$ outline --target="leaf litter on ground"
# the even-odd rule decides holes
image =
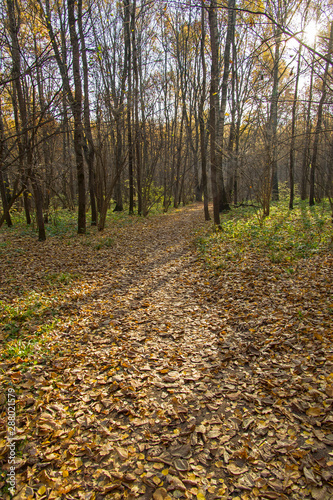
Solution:
[[[1,376],[0,488],[7,499],[8,447],[6,436],[6,410],[7,388],[11,385],[17,394],[16,467],[16,498],[81,499],[165,499],[182,498],[205,499],[304,499],[327,500],[333,498],[333,442],[332,255],[328,252],[298,261],[290,275],[290,263],[272,263],[267,256],[248,250],[215,272],[196,251],[193,242],[196,230],[209,231],[211,223],[202,221],[202,206],[193,205],[164,216],[153,216],[126,227],[116,226],[102,238],[112,238],[113,245],[83,244],[82,236],[70,241],[50,239],[41,245],[27,236],[7,244],[5,258],[1,261],[3,315]],[[34,349],[9,356],[8,345],[17,342],[16,324],[27,343],[50,318],[57,321],[43,333],[45,342]],[[9,265],[17,248],[21,249],[19,256]],[[221,240],[220,253],[228,242]],[[24,301],[29,296],[29,308]]]

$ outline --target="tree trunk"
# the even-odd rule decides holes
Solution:
[[[80,70],[80,51],[78,39],[75,26],[75,0],[67,0],[68,10],[68,19],[73,58],[74,94],[74,100],[72,106],[74,121],[74,148],[76,160],[76,164],[78,185],[78,234],[85,234],[86,230],[86,215],[85,182],[83,155],[82,149],[83,141],[82,112],[82,88]]]
[[[8,227],[12,226],[11,216],[10,215],[8,201],[6,185],[3,174],[3,170],[5,166],[5,148],[4,143],[5,145],[4,129],[2,117],[1,101],[0,103],[0,191],[3,209],[3,214],[5,217],[6,223]]]
[[[327,91],[327,81],[330,67],[331,63],[330,64],[331,55],[333,47],[333,20],[331,23],[329,44],[328,51],[328,59],[326,63],[323,77],[322,88],[322,94],[319,102],[317,114],[317,121],[315,131],[312,157],[310,173],[310,184],[309,205],[312,206],[315,204],[315,172],[317,168],[318,154],[318,148],[321,130],[322,123],[323,107],[325,102]]]
[[[217,23],[216,2],[215,0],[211,0],[209,8],[209,17],[210,37],[212,58],[211,67],[210,103],[210,149],[211,171],[211,178],[213,202],[214,224],[218,226],[220,225],[219,207],[219,195],[217,181],[217,171],[218,167],[217,158],[217,119],[219,110],[218,89],[218,79],[219,75],[218,68],[218,53],[219,51]]]
[[[231,94],[231,121],[229,138],[228,147],[228,165],[229,163],[228,175],[230,178],[230,201],[233,196],[233,202],[236,206],[238,193],[237,192],[238,188],[237,183],[237,160],[236,155],[234,150],[236,141],[236,126],[236,114],[238,102],[236,101],[237,77],[238,79],[237,64],[237,52],[234,38],[233,36],[232,45],[232,57],[233,61],[232,66]]]
[[[314,55],[313,58],[311,67],[311,71],[308,104],[306,118],[306,122],[305,139],[304,144],[302,165],[301,178],[301,200],[305,200],[307,196],[308,175],[309,165],[310,152],[311,136],[311,129],[312,125],[311,120],[311,115],[312,103],[313,91],[314,69]]]
[[[34,186],[38,185],[35,172],[33,172],[33,151],[32,140],[29,136],[27,106],[21,82],[21,50],[19,44],[18,34],[20,29],[20,11],[17,12],[17,20],[15,14],[15,7],[12,0],[7,0],[7,7],[12,45],[11,49],[12,55],[13,68],[14,86],[16,93],[20,119],[20,124],[17,115],[16,118],[17,135],[22,134],[22,145],[21,150],[22,158],[25,163],[25,178],[31,177],[31,180],[34,179]],[[44,221],[43,216],[39,217],[43,212],[42,197],[38,196],[34,188],[38,227],[39,233],[39,240],[42,241],[46,240]],[[18,3],[16,7],[18,10]]]
[[[207,165],[207,151],[206,128],[204,109],[206,94],[206,89],[207,71],[205,57],[205,39],[206,35],[205,22],[205,15],[204,0],[202,0],[201,19],[201,37],[200,54],[203,74],[199,112],[200,128],[200,140],[201,160],[202,180],[202,184],[204,199],[204,213],[206,221],[210,220],[210,217],[208,205],[209,201],[208,196]]]
[[[84,109],[83,113],[84,119],[84,130],[85,134],[84,151],[88,169],[88,179],[91,210],[91,226],[97,226],[97,216],[95,178],[95,170],[94,166],[95,152],[95,147],[91,127],[90,114],[89,93],[88,70],[88,66],[86,49],[84,31],[83,33],[82,14],[82,0],[78,0],[78,25],[81,47],[81,52],[83,75],[84,97]]]
[[[74,150],[75,154],[78,192],[78,234],[85,234],[86,230],[86,210],[85,187],[85,181],[83,155],[82,149],[83,141],[82,112],[82,88],[80,72],[80,49],[75,26],[75,0],[67,0],[68,14],[68,20],[73,58],[74,95],[73,95],[68,72],[68,68],[66,60],[66,42],[64,30],[62,29],[61,33],[63,44],[63,54],[60,53],[56,37],[53,30],[51,19],[52,11],[49,4],[49,0],[45,1],[46,9],[44,13],[44,7],[41,0],[37,0],[43,13],[52,46],[62,79],[64,90],[69,101],[74,119]]]
[[[223,62],[224,62],[224,68],[222,82],[221,107],[220,114],[219,126],[220,148],[218,152],[218,163],[219,191],[220,189],[219,198],[219,210],[221,211],[230,210],[230,208],[226,191],[222,167],[223,163],[223,149],[224,129],[228,87],[228,82],[230,70],[230,53],[232,42],[233,44],[235,29],[235,0],[228,0],[228,23]]]
[[[39,235],[38,236],[39,241],[46,241],[46,235],[44,222],[43,207],[43,200],[42,191],[38,180],[34,171],[32,171],[31,176],[31,184],[33,189],[34,197],[36,208],[36,214],[38,230]]]
[[[125,57],[127,68],[127,128],[128,150],[128,162],[129,184],[129,213],[131,216],[134,212],[134,182],[133,159],[132,123],[132,78],[131,80],[132,73],[131,36],[130,32],[131,26],[130,4],[129,0],[124,0],[124,11],[125,33]]]
[[[114,209],[115,212],[119,212],[123,211],[122,189],[121,184],[121,176],[120,178],[122,166],[121,164],[122,162],[122,134],[121,125],[118,117],[116,121],[116,172],[117,180],[115,184],[115,197],[116,205]]]
[[[277,131],[279,90],[279,82],[280,78],[279,73],[280,53],[281,37],[281,31],[278,26],[274,35],[275,41],[274,68],[273,66],[273,86],[271,98],[271,105],[269,121],[268,145],[269,151],[269,163],[271,164],[272,186],[272,201],[279,201],[279,193],[277,167]]]
[[[136,162],[137,195],[138,199],[138,204],[137,211],[140,216],[142,213],[142,179],[141,181],[142,174],[141,170],[142,164],[141,143],[142,145],[141,129],[139,119],[139,84],[138,61],[136,37],[136,22],[135,18],[136,14],[136,0],[134,0],[131,15],[132,50],[133,56],[133,66],[134,88],[134,116],[135,140]]]
[[[296,120],[297,103],[298,95],[298,89],[300,72],[301,60],[301,52],[302,47],[300,44],[298,55],[297,69],[294,95],[292,111],[291,139],[290,152],[289,177],[290,188],[289,209],[293,209],[294,201],[294,181],[295,159],[295,142]]]

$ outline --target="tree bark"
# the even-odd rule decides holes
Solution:
[[[19,153],[25,163],[24,174],[25,179],[30,177],[33,182],[33,187],[35,198],[36,211],[39,235],[39,241],[44,241],[46,237],[44,222],[43,216],[43,204],[42,197],[39,196],[40,188],[35,172],[33,170],[33,151],[32,138],[29,138],[27,105],[24,94],[21,82],[21,53],[18,36],[20,28],[20,12],[18,4],[16,4],[17,12],[17,19],[15,13],[15,7],[12,0],[7,0],[7,8],[9,21],[10,33],[12,45],[11,49],[13,66],[13,70],[14,86],[16,94],[20,118],[20,124],[17,115],[16,119],[17,135],[22,134],[22,145],[19,149]]]
[[[208,196],[207,165],[207,151],[206,128],[204,112],[204,108],[206,96],[206,88],[207,72],[205,56],[205,43],[206,31],[204,0],[202,0],[201,19],[201,37],[200,54],[203,74],[199,112],[200,130],[200,142],[201,160],[202,180],[202,184],[204,199],[204,213],[206,221],[210,220],[210,217],[208,205],[209,201]]]
[[[78,234],[85,234],[86,230],[86,210],[85,187],[84,165],[82,148],[83,142],[82,111],[82,88],[80,70],[80,50],[78,38],[75,25],[75,0],[67,0],[68,12],[68,19],[73,59],[74,93],[74,97],[72,105],[72,109],[74,120],[74,148],[76,160],[77,177],[78,185]]]
[[[45,0],[46,11],[44,12],[42,1],[38,0],[40,6],[44,16],[51,43],[61,76],[65,93],[69,101],[74,120],[74,148],[76,164],[76,168],[78,192],[78,234],[85,234],[86,230],[86,215],[85,182],[83,155],[82,149],[83,143],[82,110],[82,88],[80,72],[80,50],[78,38],[75,25],[75,0],[67,0],[69,30],[70,32],[70,41],[72,49],[73,59],[74,95],[72,93],[66,60],[66,47],[65,32],[61,31],[63,49],[61,54],[58,46],[56,37],[54,33],[51,18],[51,10],[49,0]]]
[[[294,204],[294,181],[295,159],[295,142],[296,120],[297,103],[298,95],[298,91],[300,71],[302,46],[300,44],[299,48],[297,66],[295,87],[293,103],[292,112],[291,137],[290,153],[289,174],[290,193],[289,202],[289,209],[293,210]]]
[[[235,0],[228,0],[228,23],[223,62],[224,64],[224,68],[222,81],[221,98],[221,105],[219,125],[220,147],[218,154],[219,184],[219,211],[231,210],[229,204],[226,191],[222,167],[223,163],[223,145],[224,133],[225,117],[228,88],[228,82],[230,70],[230,53],[232,44],[234,39],[235,27]]]
[[[10,215],[8,201],[6,185],[3,174],[3,170],[5,166],[5,144],[4,129],[2,117],[2,113],[1,102],[0,103],[0,191],[3,209],[4,214],[7,226],[10,227],[12,226],[11,216]]]
[[[125,56],[127,67],[127,128],[128,150],[128,163],[129,185],[129,213],[130,215],[134,213],[134,185],[133,156],[132,125],[132,105],[133,107],[132,98],[132,68],[131,39],[130,31],[131,27],[130,0],[124,0],[125,38]]]
[[[306,125],[304,146],[303,153],[302,165],[301,178],[301,200],[306,200],[307,195],[308,179],[309,161],[310,155],[311,133],[311,126],[312,128],[311,119],[312,100],[313,94],[314,66],[314,59],[313,57],[311,68],[310,82],[308,104],[306,118]]]
[[[97,216],[98,218],[96,203],[95,172],[94,164],[95,156],[95,147],[91,127],[90,113],[89,92],[88,69],[87,55],[84,32],[83,33],[82,12],[82,0],[78,0],[78,27],[80,39],[83,76],[84,100],[84,105],[83,109],[85,141],[84,140],[83,148],[88,168],[88,179],[91,210],[91,226],[97,226]]]
[[[277,131],[278,111],[279,89],[279,79],[280,81],[279,73],[280,53],[281,35],[281,31],[278,26],[274,35],[275,41],[275,48],[273,74],[273,86],[271,98],[271,105],[269,121],[268,146],[269,150],[269,161],[271,165],[272,185],[272,201],[279,201],[279,193],[277,167]]]
[[[323,107],[326,99],[327,89],[327,81],[329,72],[332,49],[333,49],[333,20],[331,23],[329,45],[328,49],[327,60],[323,77],[322,88],[322,94],[319,102],[317,114],[317,121],[314,136],[313,150],[312,157],[310,173],[310,182],[309,205],[312,206],[315,204],[315,173],[317,168],[318,156],[318,149],[322,123]]]
[[[219,195],[217,181],[218,181],[217,176],[218,163],[217,156],[217,119],[219,107],[218,92],[218,37],[217,22],[216,1],[212,0],[209,7],[209,17],[210,37],[212,58],[211,67],[210,103],[210,149],[211,171],[211,178],[213,202],[214,224],[220,226],[219,203]]]
[[[136,161],[137,197],[138,195],[138,206],[137,210],[139,215],[141,215],[143,210],[142,203],[142,148],[141,150],[142,139],[141,128],[139,120],[139,83],[138,60],[138,53],[136,39],[136,24],[135,20],[136,12],[136,0],[134,0],[132,9],[131,18],[132,47],[133,57],[134,96],[134,108],[135,130],[135,139]]]

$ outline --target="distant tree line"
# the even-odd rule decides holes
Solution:
[[[90,213],[89,223],[103,230],[111,200],[115,210],[147,215],[155,204],[162,203],[165,211],[194,200],[204,201],[204,218],[210,219],[208,201],[213,200],[213,222],[219,225],[221,211],[244,202],[254,201],[262,206],[264,216],[269,215],[271,200],[278,200],[281,181],[289,185],[289,207],[293,208],[295,193],[312,204],[324,197],[329,197],[333,211],[333,100],[332,61],[333,37],[332,8],[328,2],[265,0],[201,0],[180,2],[128,0],[117,1],[93,0],[0,0],[2,26],[0,38],[0,186],[2,209],[0,224],[12,225],[11,212],[14,206],[24,211],[28,225],[34,212],[40,240],[45,240],[45,227],[51,207],[58,206],[78,212],[78,232],[84,234],[87,226],[86,215]],[[310,40],[308,33],[310,26],[315,36]]]

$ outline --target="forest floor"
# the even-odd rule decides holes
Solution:
[[[8,488],[7,394],[16,393],[16,499],[175,499],[304,499],[329,500],[333,498],[333,395],[332,294],[333,255],[328,252],[301,259],[293,266],[273,262],[253,249],[217,271],[209,267],[193,242],[211,228],[211,222],[204,222],[202,205],[196,204],[165,215],[124,219],[102,234],[75,237],[49,238],[44,244],[24,235],[8,239],[6,231],[0,235],[1,360],[0,365],[0,498],[9,499]]]

